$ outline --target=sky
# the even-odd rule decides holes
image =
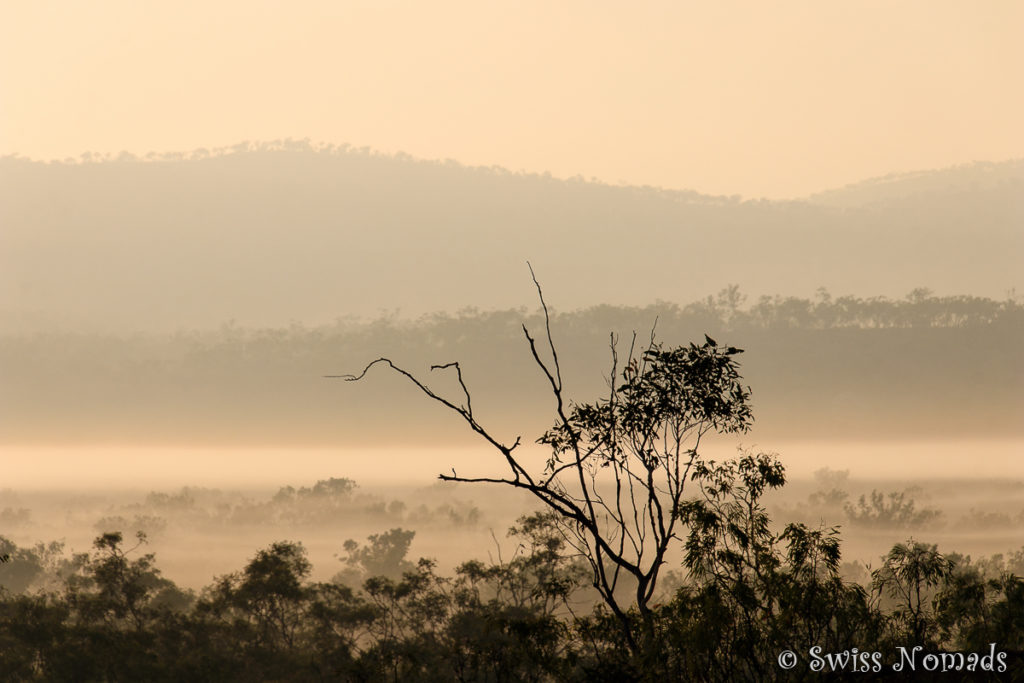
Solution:
[[[0,153],[43,159],[77,158],[85,151],[114,154],[183,151],[290,137],[507,169],[747,197],[791,198],[885,174],[1024,157],[1024,40],[1024,2],[932,0],[721,2],[561,0],[395,2],[390,0],[344,1],[188,0],[166,3],[127,0],[0,2]]]

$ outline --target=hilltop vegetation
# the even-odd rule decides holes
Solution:
[[[530,260],[563,305],[574,310],[599,304],[642,305],[655,298],[682,303],[735,282],[754,296],[784,292],[808,295],[820,287],[861,296],[901,296],[921,284],[998,299],[1019,283],[1024,165],[1009,162],[924,173],[784,203],[544,176],[377,154],[367,149],[316,147],[300,142],[283,142],[138,159],[128,156],[43,163],[14,158],[0,159],[0,327],[9,331],[73,330],[123,332],[210,328],[232,318],[245,327],[280,327],[296,320],[311,324],[327,323],[339,315],[373,316],[399,306],[407,316],[471,306],[510,307],[523,300],[523,261]],[[615,264],[612,274],[597,264]]]

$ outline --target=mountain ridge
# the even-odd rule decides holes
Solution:
[[[869,177],[840,186],[827,188],[795,197],[783,198],[744,197],[739,192],[726,195],[704,193],[693,189],[668,187],[624,182],[614,183],[593,177],[585,178],[582,174],[561,178],[554,177],[549,172],[516,170],[497,165],[466,164],[450,158],[432,159],[417,157],[404,152],[387,153],[367,146],[357,147],[346,143],[338,145],[324,143],[314,144],[308,139],[284,139],[253,143],[246,141],[224,147],[210,148],[201,147],[186,151],[150,152],[141,156],[124,150],[117,155],[85,152],[77,158],[69,157],[62,159],[35,159],[14,153],[0,156],[0,161],[17,161],[35,164],[68,166],[115,162],[145,162],[150,163],[196,161],[238,154],[265,152],[308,152],[324,154],[351,154],[405,163],[448,166],[476,172],[484,172],[507,176],[534,177],[560,182],[594,184],[609,188],[628,189],[684,198],[711,200],[770,202],[825,202],[829,197],[867,188],[888,187],[928,178],[981,171],[986,173],[1012,177],[1019,181],[1024,175],[1024,158],[1010,158],[999,161],[977,160],[943,167],[896,172]]]
[[[687,302],[736,283],[752,295],[787,293],[806,296],[821,287],[843,294],[901,296],[922,285],[938,292],[1000,297],[1019,284],[1019,265],[1024,246],[1021,194],[1017,189],[1020,161],[994,165],[1011,179],[997,184],[959,180],[958,191],[922,194],[852,208],[839,201],[768,201],[569,179],[375,153],[368,149],[320,148],[294,141],[275,147],[239,147],[181,155],[44,163],[6,156],[0,163],[0,330],[53,329],[142,330],[217,326],[229,320],[256,326],[319,322],[398,309],[412,315],[469,307],[501,309],[533,302],[524,262],[530,259],[555,303],[565,310],[598,304],[640,305],[655,300]],[[984,166],[959,172],[961,178],[992,170]]]

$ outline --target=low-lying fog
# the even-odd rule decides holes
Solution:
[[[407,558],[432,557],[444,573],[469,558],[508,557],[516,550],[505,532],[518,516],[539,507],[525,494],[486,484],[448,484],[437,481],[437,474],[455,469],[462,475],[502,475],[499,457],[485,448],[340,449],[34,448],[5,449],[5,488],[0,491],[0,534],[21,547],[63,540],[65,553],[90,551],[93,538],[103,531],[145,532],[159,568],[179,585],[196,589],[210,584],[215,576],[241,569],[257,550],[279,540],[301,541],[308,550],[316,579],[327,580],[342,570],[343,543],[350,538],[364,544],[369,536],[397,528],[416,531]],[[938,544],[940,551],[983,556],[1024,552],[1024,440],[964,440],[959,441],[767,442],[724,440],[705,449],[705,457],[721,460],[735,455],[735,445],[778,453],[787,470],[788,485],[765,498],[772,518],[778,526],[790,521],[840,526],[844,560],[873,565],[894,543],[911,538]],[[539,461],[544,453],[537,447],[528,454]],[[860,570],[846,567],[854,579]]]

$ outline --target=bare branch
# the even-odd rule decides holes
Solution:
[[[490,435],[482,426],[477,423],[469,409],[456,405],[433,391],[409,372],[393,363],[389,358],[381,357],[368,364],[359,375],[329,375],[324,377],[333,378],[341,378],[347,381],[358,381],[364,378],[369,370],[374,366],[381,363],[388,365],[392,369],[405,377],[430,398],[438,402],[458,414],[468,423],[472,430],[481,436],[504,455],[508,464],[517,477],[521,476],[533,484],[532,476],[511,456],[512,450],[518,446],[520,441],[518,436],[513,446],[506,446]],[[460,384],[468,396],[468,391],[460,376]]]
[[[470,394],[463,380],[463,379],[460,363],[456,361],[441,365],[431,365],[430,370],[446,369],[453,366],[456,370],[458,382],[466,398],[466,410],[470,417],[472,417],[472,404]]]
[[[544,299],[542,289],[536,277],[531,264],[527,261],[531,276],[537,290],[538,294],[544,314],[545,320],[546,335],[552,355],[555,372],[557,379],[557,387],[560,392],[562,388],[562,380],[560,372],[560,366],[551,331],[549,310]]]

